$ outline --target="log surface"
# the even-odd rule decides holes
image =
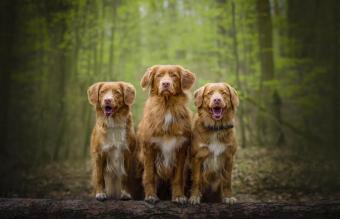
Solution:
[[[255,219],[260,218],[287,218],[291,219],[300,218],[306,218],[310,219],[315,218],[340,218],[340,201],[331,201],[300,203],[272,203],[248,202],[238,203],[232,206],[218,203],[205,203],[198,206],[182,206],[166,201],[162,201],[154,205],[149,204],[142,201],[111,201],[99,202],[95,200],[63,200],[39,199],[4,198],[0,198],[0,218],[186,218],[240,218],[244,219],[249,218]]]

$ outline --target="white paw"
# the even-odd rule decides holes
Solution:
[[[127,192],[124,190],[122,190],[121,193],[120,199],[123,200],[130,200],[131,199],[131,195]]]
[[[189,203],[193,205],[195,205],[200,204],[201,200],[201,197],[199,196],[191,196],[189,200]]]
[[[174,198],[173,201],[174,202],[181,204],[183,204],[187,203],[187,198],[184,196],[178,196]]]
[[[145,199],[146,202],[153,204],[157,203],[159,200],[159,198],[158,197],[153,195],[148,195],[150,196],[146,196]]]
[[[96,196],[95,196],[98,201],[103,201],[107,199],[107,195],[104,193],[96,193]]]
[[[235,204],[237,201],[237,199],[233,197],[227,197],[223,198],[223,203],[231,205]]]

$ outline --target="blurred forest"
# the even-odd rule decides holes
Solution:
[[[0,130],[1,152],[1,195],[6,195],[16,176],[16,172],[20,173],[58,163],[67,163],[63,171],[78,165],[82,168],[89,159],[89,143],[91,130],[94,124],[94,112],[87,100],[86,91],[93,82],[122,80],[131,82],[137,88],[137,98],[133,108],[135,126],[139,121],[147,94],[139,87],[139,82],[146,68],[155,64],[180,64],[196,73],[197,81],[193,90],[208,82],[224,81],[233,85],[239,92],[241,102],[238,112],[237,126],[240,149],[238,167],[243,176],[236,176],[239,184],[252,188],[266,184],[277,186],[282,182],[301,184],[299,188],[307,188],[310,182],[317,183],[307,191],[326,189],[339,192],[340,179],[340,107],[339,78],[340,56],[340,1],[334,0],[133,0],[1,0],[0,4],[1,28],[0,54],[1,84]],[[55,177],[57,169],[49,168],[47,172]],[[31,190],[37,189],[35,180]],[[189,104],[194,111],[192,100]],[[274,187],[265,187],[269,191]],[[279,188],[285,189],[286,184]]]

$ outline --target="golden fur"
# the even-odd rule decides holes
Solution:
[[[128,175],[131,165],[132,153],[135,146],[135,136],[130,108],[135,98],[135,89],[131,84],[123,82],[98,82],[89,87],[88,92],[88,98],[90,103],[95,107],[96,115],[96,123],[93,129],[91,140],[91,152],[93,172],[93,182],[97,200],[103,200],[109,198],[113,198],[130,199],[131,197],[127,183]]]
[[[186,105],[189,97],[183,91],[191,88],[195,80],[194,74],[180,66],[174,65],[155,65],[147,70],[141,81],[142,88],[150,88],[150,94],[145,104],[143,116],[138,128],[137,136],[139,148],[139,158],[143,166],[143,183],[146,201],[153,202],[158,201],[157,192],[157,188],[158,180],[170,180],[171,186],[171,196],[173,201],[182,203],[186,202],[186,198],[184,194],[184,184],[186,171],[185,165],[187,158],[187,152],[190,146],[191,134],[191,115],[189,110]]]
[[[236,90],[226,83],[209,83],[195,91],[195,104],[197,108],[197,112],[194,117],[192,146],[191,155],[192,179],[192,188],[191,192],[190,203],[195,204],[201,203],[200,202],[205,190],[217,191],[220,195],[219,199],[226,203],[233,203],[237,200],[231,196],[231,178],[233,165],[233,161],[237,146],[234,124],[234,117],[239,101]]]

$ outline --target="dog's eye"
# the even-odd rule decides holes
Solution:
[[[157,78],[161,78],[163,76],[161,74],[157,74],[156,77]]]
[[[213,94],[213,91],[210,91],[206,94],[211,95]]]
[[[169,77],[176,78],[178,77],[177,74],[173,73],[169,75],[171,76]]]
[[[122,94],[118,91],[114,91],[112,92],[116,95],[120,95]]]

